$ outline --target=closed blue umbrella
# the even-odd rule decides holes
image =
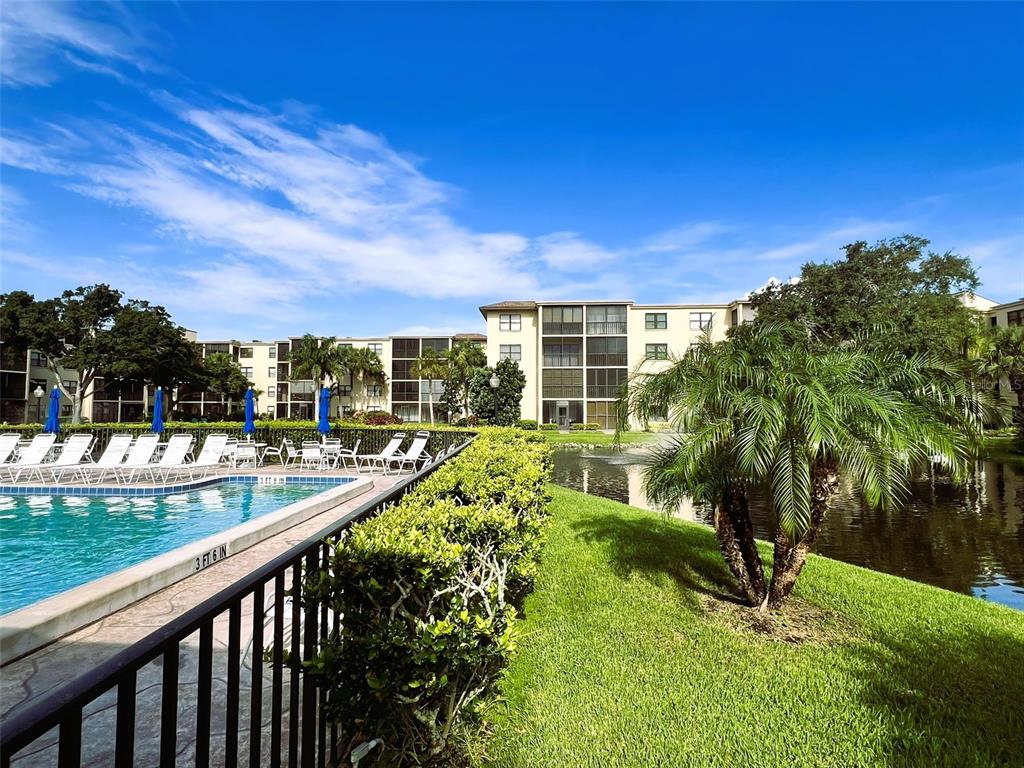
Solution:
[[[157,387],[154,400],[154,409],[151,427],[152,432],[159,434],[164,430],[163,409],[163,392],[161,387]]]
[[[44,426],[44,432],[58,434],[60,429],[59,419],[60,403],[60,393],[55,385],[51,393],[47,420]]]
[[[329,420],[330,394],[329,388],[323,387],[320,391],[320,413],[318,427],[318,432],[324,436],[330,433],[331,427]]]
[[[243,428],[243,434],[250,436],[255,432],[255,395],[252,387],[249,387],[245,395],[245,420]]]

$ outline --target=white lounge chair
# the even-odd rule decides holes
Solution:
[[[303,441],[299,453],[300,464],[299,465],[299,471],[308,466],[310,469],[323,470],[327,465],[326,456],[320,443],[316,441]]]
[[[0,474],[11,480],[15,480],[22,469],[41,464],[56,440],[56,434],[37,434],[32,439],[31,443],[23,449],[17,460],[5,465],[0,465]]]
[[[379,454],[364,454],[355,456],[354,458],[357,465],[357,471],[361,472],[364,467],[368,468],[370,472],[379,465],[386,474],[386,466],[385,462],[389,459],[399,455],[399,448],[404,441],[406,436],[405,432],[398,432],[393,435],[390,441]]]
[[[176,434],[171,437],[159,461],[140,471],[147,473],[154,483],[158,480],[165,481],[186,467],[186,459],[191,451],[194,439],[191,434]]]
[[[283,467],[288,467],[291,462],[299,458],[299,451],[296,449],[292,440],[288,438],[284,438],[279,448],[268,447],[264,450],[263,457],[264,462],[270,457],[277,457]]]
[[[11,459],[14,454],[21,437],[18,433],[5,433],[0,436],[0,465],[6,464]]]
[[[239,442],[236,447],[235,452],[232,458],[232,468],[235,469],[246,466],[250,466],[254,469],[258,466],[259,458],[257,447],[255,443],[245,442]]]
[[[335,468],[340,464],[343,469],[347,469],[347,463],[350,459],[353,464],[353,469],[358,470],[357,458],[356,459],[361,441],[359,437],[351,449],[342,448],[337,452],[335,460]]]
[[[58,472],[79,465],[88,453],[94,440],[92,434],[75,434],[68,437],[63,444],[59,445],[60,452],[54,461],[48,462],[38,462],[34,464],[21,464],[19,459],[19,468],[12,472],[12,479],[16,482],[20,480],[22,473],[28,472],[27,480],[34,475],[41,481],[45,480],[43,472],[48,470],[55,481]]]
[[[194,462],[184,463],[180,469],[168,469],[167,478],[172,474],[180,476],[187,473],[190,479],[195,479],[205,477],[211,469],[219,468],[222,457],[225,452],[229,438],[226,433],[212,433],[207,436],[199,455]]]
[[[132,434],[116,434],[111,436],[100,458],[94,463],[80,464],[71,469],[71,481],[78,479],[85,483],[93,481],[99,484],[107,473],[115,473],[116,469],[121,466],[132,444],[133,438]],[[55,469],[55,480],[60,482],[63,476],[63,470],[59,478]]]
[[[400,472],[407,468],[416,470],[418,464],[427,461],[430,457],[425,450],[426,445],[430,437],[430,433],[426,431],[418,431],[407,451],[382,460],[386,472],[388,468],[393,468]]]
[[[131,447],[124,462],[113,469],[114,478],[120,483],[130,482],[134,477],[135,471],[141,471],[150,465],[161,437],[154,433],[145,433],[137,437],[135,442]]]

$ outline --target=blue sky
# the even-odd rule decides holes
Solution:
[[[177,321],[209,338],[271,338],[306,332],[348,335],[481,329],[477,305],[507,298],[630,298],[644,302],[722,301],[798,272],[802,262],[837,258],[844,243],[914,233],[975,259],[986,296],[1006,302],[1024,294],[1024,6],[1020,4],[396,5],[189,3],[86,5],[5,2],[2,7],[2,291],[22,288],[43,296],[99,280],[167,306]]]

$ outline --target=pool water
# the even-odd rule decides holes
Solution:
[[[291,481],[282,485],[258,485],[252,482],[227,481],[187,492],[145,497],[0,495],[0,614],[10,612],[195,541],[277,510],[336,486]]]

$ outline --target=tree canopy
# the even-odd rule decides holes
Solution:
[[[493,425],[514,426],[521,417],[521,399],[527,380],[516,361],[509,359],[500,361],[494,368],[478,368],[473,374],[470,382],[469,405],[473,414]],[[490,380],[495,373],[499,379],[497,389],[491,387]]]
[[[862,240],[845,246],[845,258],[832,262],[804,264],[797,283],[770,285],[752,297],[758,323],[796,322],[812,330],[814,338],[827,345],[870,336],[869,344],[884,351],[899,351],[909,355],[926,353],[945,358],[963,355],[965,342],[977,332],[978,314],[964,305],[958,294],[975,292],[980,283],[969,258],[949,252],[938,254],[926,250],[930,241],[910,234],[870,245]]]

